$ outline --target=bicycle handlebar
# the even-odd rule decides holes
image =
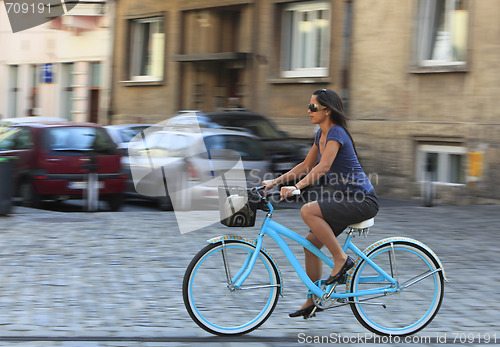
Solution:
[[[255,187],[251,189],[256,192],[261,198],[263,198],[270,195],[272,196],[277,195],[281,195],[281,193],[279,192],[273,192],[268,195],[263,195],[258,191],[263,190],[267,187],[265,186],[258,186],[260,187]],[[295,195],[300,195],[300,191],[301,190],[297,189],[292,192],[292,195],[297,196]]]

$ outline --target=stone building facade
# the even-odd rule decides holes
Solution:
[[[342,96],[351,119],[350,125],[365,170],[372,175],[379,193],[387,196],[420,197],[429,186],[436,200],[456,203],[498,200],[500,130],[495,97],[500,89],[500,43],[497,39],[500,33],[500,3],[494,0],[311,0],[301,1],[279,0],[195,0],[143,1],[119,0],[116,9],[112,99],[109,123],[156,122],[171,117],[179,110],[192,109],[209,111],[238,106],[267,115],[292,136],[311,137],[314,130],[307,117],[306,106],[313,90],[323,88],[335,89]]]
[[[111,83],[111,59],[112,27],[114,16],[114,2],[102,0],[86,0],[77,2],[64,16],[53,18],[62,11],[62,4],[52,3],[45,15],[50,20],[40,25],[14,33],[9,18],[9,14],[13,16],[13,21],[25,21],[32,20],[29,11],[38,11],[40,6],[35,7],[26,3],[0,1],[0,119],[30,116],[58,117],[66,120],[106,123]]]
[[[495,201],[500,196],[499,177],[500,112],[495,102],[500,86],[500,64],[496,58],[500,53],[500,42],[496,38],[500,32],[500,24],[496,19],[500,13],[500,3],[493,1],[355,1],[350,83],[351,113],[355,120],[352,124],[356,137],[362,141],[363,157],[367,159],[367,166],[380,176],[379,191],[390,195],[407,196],[421,196],[422,182],[428,174],[436,183],[434,189],[438,199],[451,203]],[[438,26],[433,35],[423,33],[425,25],[433,19]],[[439,22],[439,11],[432,4],[443,5]],[[434,47],[425,47],[426,38]],[[435,51],[424,56],[426,48]]]

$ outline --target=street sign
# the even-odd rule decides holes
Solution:
[[[46,63],[48,64],[44,64],[42,68],[42,83],[53,83],[53,64],[51,63]]]

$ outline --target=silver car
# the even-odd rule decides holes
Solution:
[[[119,149],[127,149],[129,141],[133,139],[138,133],[147,129],[152,129],[153,125],[151,124],[145,124],[139,123],[141,124],[127,124],[109,125],[104,127],[112,139],[117,145]],[[161,128],[157,129],[161,131]]]
[[[116,144],[119,150],[122,155],[121,161],[122,167],[123,172],[128,176],[127,183],[126,192],[134,193],[135,191],[132,180],[130,168],[129,157],[127,152],[129,143],[137,134],[146,130],[146,129],[150,132],[160,130],[162,129],[162,127],[158,127],[151,124],[135,123],[137,124],[121,124],[104,126],[111,138]]]
[[[218,187],[222,185],[239,186],[250,186],[259,185],[265,175],[269,170],[269,163],[259,139],[250,134],[235,131],[220,129],[204,129],[199,131],[189,130],[168,130],[139,133],[129,144],[129,155],[130,167],[136,192],[146,197],[155,197],[159,202],[160,209],[188,210],[199,206],[216,208],[218,204]]]

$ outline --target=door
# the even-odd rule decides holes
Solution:
[[[88,121],[94,123],[99,123],[99,104],[100,88],[101,82],[100,84],[101,74],[101,62],[94,62],[90,64],[89,70],[90,68],[89,74],[90,72],[89,98]]]
[[[92,89],[88,92],[90,93],[89,102],[89,114],[88,118],[89,122],[94,123],[98,123],[99,99],[100,90],[98,89]]]

